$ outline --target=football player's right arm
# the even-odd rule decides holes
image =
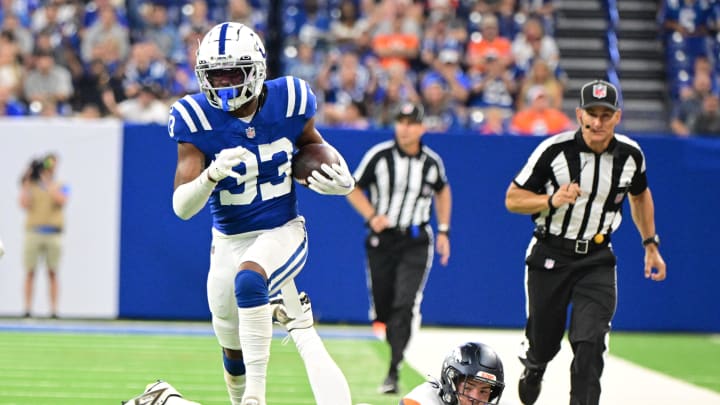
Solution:
[[[248,152],[246,148],[240,147],[222,149],[207,168],[203,170],[205,166],[205,156],[198,148],[189,143],[179,142],[178,147],[178,160],[175,179],[175,191],[173,195],[173,208],[176,215],[182,219],[189,219],[204,207],[217,183],[226,177],[241,178],[241,175],[231,169],[240,164]]]
[[[204,170],[205,162],[204,154],[196,147],[189,143],[178,143],[178,158],[174,182],[173,205],[173,210],[178,217],[185,220],[190,218],[203,208],[216,184],[217,183],[211,181]]]

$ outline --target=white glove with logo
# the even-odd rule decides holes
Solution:
[[[233,171],[232,168],[240,164],[249,151],[241,146],[221,150],[216,156],[214,162],[213,160],[207,170],[208,176],[210,180],[216,183],[229,176],[235,178],[239,178],[242,176],[238,173]]]
[[[201,405],[198,403],[183,399],[181,394],[172,386],[168,383],[159,379],[158,381],[148,384],[144,393],[127,401],[123,401],[121,405],[143,405],[147,404],[168,405]]]
[[[308,178],[308,187],[319,194],[332,195],[347,195],[354,189],[355,183],[354,179],[347,166],[347,165],[334,163],[332,166],[325,164],[321,164],[321,169],[325,172],[327,176],[324,175],[315,169]]]

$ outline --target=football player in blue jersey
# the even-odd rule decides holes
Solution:
[[[225,381],[233,405],[266,405],[266,373],[272,334],[272,307],[269,298],[282,292],[282,300],[273,300],[275,318],[287,328],[304,361],[317,404],[337,405],[352,404],[346,378],[327,352],[314,327],[308,300],[298,293],[293,280],[303,267],[307,256],[307,236],[303,217],[299,215],[295,187],[291,174],[291,157],[295,149],[310,143],[325,143],[314,124],[316,98],[306,81],[289,76],[266,81],[265,48],[254,31],[241,23],[227,22],[216,25],[204,37],[199,45],[195,70],[202,92],[180,98],[171,108],[168,126],[169,135],[178,143],[178,158],[174,184],[173,209],[179,218],[188,219],[201,210],[209,200],[213,220],[211,257],[207,288],[213,328],[223,351]],[[322,165],[323,174],[315,170],[309,179],[309,187],[318,193],[330,195],[347,195],[354,187],[354,180],[342,156],[340,164]]]

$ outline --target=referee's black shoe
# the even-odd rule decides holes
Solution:
[[[541,382],[545,370],[539,369],[530,369],[526,367],[520,378],[518,386],[519,398],[524,405],[531,405],[535,403],[541,391]]]
[[[382,385],[378,388],[379,393],[386,394],[397,394],[399,390],[398,385],[398,376],[395,374],[389,374],[384,381]]]

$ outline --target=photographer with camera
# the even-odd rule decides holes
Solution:
[[[35,271],[41,259],[45,261],[48,273],[50,304],[50,317],[57,318],[58,290],[57,272],[62,250],[62,234],[64,223],[64,217],[63,208],[67,201],[69,193],[68,187],[58,182],[54,177],[57,164],[57,156],[51,153],[40,159],[33,160],[21,179],[20,206],[27,211],[26,226],[26,233],[24,247],[24,261],[26,272],[24,287],[24,293],[25,317],[30,317],[32,306]]]

